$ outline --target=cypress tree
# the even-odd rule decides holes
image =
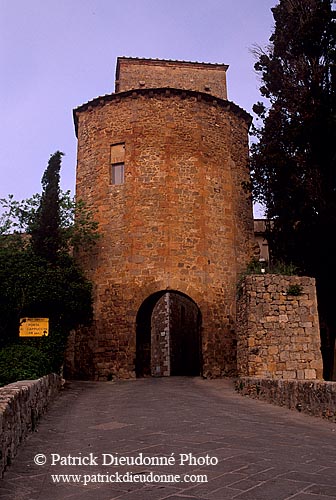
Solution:
[[[43,188],[40,205],[37,211],[35,219],[30,229],[32,247],[36,255],[42,257],[50,262],[55,263],[63,246],[61,228],[60,199],[60,173],[62,152],[56,151],[50,158],[46,169],[42,178],[42,188]]]

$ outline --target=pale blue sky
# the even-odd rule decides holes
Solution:
[[[259,99],[258,78],[253,69],[254,59],[250,51],[254,44],[264,45],[268,43],[273,24],[271,9],[278,0],[0,0],[0,84],[1,114],[0,137],[1,162],[0,173],[0,198],[12,193],[19,200],[41,190],[40,181],[50,155],[58,149],[65,153],[62,170],[62,188],[74,190],[76,155],[76,143],[72,115],[72,109],[99,95],[113,92],[116,58],[122,56],[172,59],[229,64],[228,77],[228,98],[250,112],[253,104]]]

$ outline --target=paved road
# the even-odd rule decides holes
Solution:
[[[39,425],[38,431],[30,436],[0,482],[0,498],[8,500],[110,500],[114,499],[127,500],[223,500],[227,499],[252,500],[311,500],[336,498],[336,425],[311,417],[243,397],[235,393],[231,381],[173,377],[169,378],[116,382],[71,382],[54,403]],[[165,474],[169,476],[179,475],[181,483],[150,482]],[[139,481],[145,476],[146,482],[106,482],[112,479],[128,478],[137,473]],[[69,483],[53,482],[52,474],[75,475],[79,477],[68,477]],[[47,461],[45,465],[36,465],[33,458],[37,454],[44,454]],[[123,465],[126,456],[143,463],[141,465]],[[208,482],[185,482],[189,480],[200,480],[200,476],[207,476]],[[112,461],[119,461],[119,465],[111,465]]]

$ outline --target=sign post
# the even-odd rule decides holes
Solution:
[[[21,318],[20,321],[19,337],[41,337],[48,336],[49,332],[49,318]]]

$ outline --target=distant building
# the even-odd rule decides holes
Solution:
[[[268,242],[265,237],[266,225],[266,219],[254,219],[254,230],[255,238],[259,246],[260,252],[260,259],[265,260],[263,261],[269,262],[269,251]]]

